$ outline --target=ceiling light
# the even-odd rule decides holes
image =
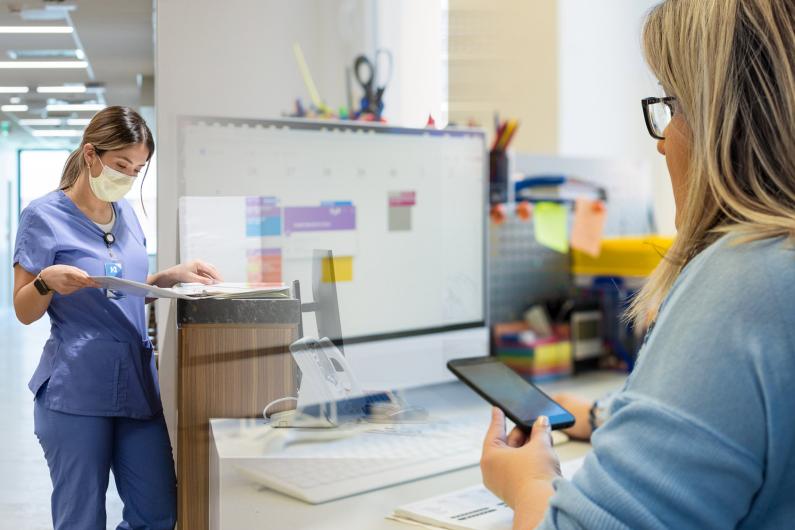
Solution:
[[[71,119],[67,119],[67,125],[74,126],[85,126],[89,124],[91,120],[88,118],[69,118]]]
[[[86,85],[65,85],[63,86],[40,86],[35,89],[39,93],[86,93]]]
[[[87,68],[88,64],[86,61],[0,61],[0,69],[74,69]]]
[[[4,105],[0,106],[0,111],[7,112],[24,112],[28,111],[28,105],[12,104],[10,105]]]
[[[41,59],[45,60],[62,59],[74,59],[85,60],[85,54],[79,49],[70,48],[68,49],[40,49],[32,50],[28,49],[16,50],[7,50],[6,53],[10,59],[17,60],[30,60]]]
[[[62,123],[61,119],[55,118],[47,118],[45,119],[19,119],[18,122],[20,125],[27,126],[58,126]]]
[[[82,130],[62,129],[40,129],[38,130],[33,130],[32,135],[36,137],[82,137]]]
[[[30,89],[26,86],[0,86],[0,93],[28,93]]]
[[[0,26],[0,34],[73,34],[74,28],[70,26]]]
[[[21,103],[21,98],[17,96],[13,97],[11,97],[10,96],[9,101],[11,104],[17,104]]]
[[[98,111],[104,109],[107,105],[97,104],[83,103],[85,104],[48,104],[45,109],[50,112],[61,112],[84,111]]]

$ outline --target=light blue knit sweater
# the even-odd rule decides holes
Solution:
[[[795,528],[795,249],[781,238],[737,245],[732,236],[725,236],[695,257],[680,275],[663,305],[655,326],[639,356],[639,361],[622,392],[612,402],[610,419],[592,436],[593,450],[571,482],[556,478],[555,492],[541,528],[632,529],[772,529]]]

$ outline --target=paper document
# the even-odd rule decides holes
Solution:
[[[284,284],[255,284],[233,283],[220,283],[211,285],[197,284],[183,284],[170,288],[163,288],[126,279],[107,276],[92,276],[91,278],[103,288],[109,289],[133,296],[152,298],[203,299],[209,298],[220,299],[248,299],[271,298],[284,298],[289,297],[289,287]]]
[[[511,530],[513,522],[513,511],[504,502],[494,495],[481,484],[400,507],[396,509],[389,519],[431,529],[464,530]],[[561,463],[563,477],[570,480],[583,463],[584,458]]]

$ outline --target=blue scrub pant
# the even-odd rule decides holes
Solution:
[[[113,471],[118,492],[124,504],[122,521],[116,530],[173,530],[176,522],[176,480],[170,443],[162,412],[150,420],[140,420],[118,417],[81,416],[54,411],[42,406],[45,388],[39,392],[34,407],[35,432],[44,450],[54,488],[51,501],[54,530],[106,530],[105,497],[109,479],[109,470]]]

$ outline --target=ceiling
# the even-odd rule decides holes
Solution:
[[[76,69],[0,69],[0,86],[28,86],[30,91],[20,94],[0,93],[0,105],[10,105],[15,96],[21,100],[17,103],[29,106],[27,111],[0,111],[0,121],[9,121],[12,135],[23,141],[26,137],[40,144],[67,144],[76,142],[79,138],[45,138],[33,136],[35,130],[56,128],[82,130],[81,125],[67,125],[66,118],[90,118],[95,111],[46,111],[47,103],[80,103],[91,102],[108,105],[153,106],[151,89],[154,69],[153,22],[153,0],[0,0],[0,26],[58,26],[71,25],[74,29],[73,34],[0,34],[0,62],[28,60],[77,61],[83,56],[89,67]],[[86,84],[87,92],[75,94],[37,94],[37,86],[60,86],[66,84]],[[62,118],[61,125],[26,125],[19,121],[33,118]],[[143,89],[139,77],[144,76]],[[44,19],[30,19],[42,15]],[[47,51],[56,53],[47,57]]]

